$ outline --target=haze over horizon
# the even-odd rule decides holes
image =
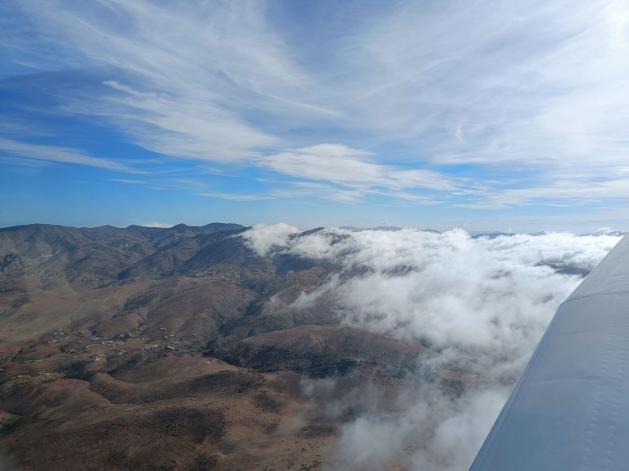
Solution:
[[[482,1],[408,2],[202,2],[105,0],[100,2],[52,1],[46,3],[10,0],[0,5],[0,46],[4,59],[0,68],[0,227],[36,222],[81,226],[184,223],[198,225],[213,221],[235,221],[246,225],[283,222],[305,228],[319,226],[390,226],[520,232],[550,231],[592,232],[602,227],[626,230],[629,173],[626,126],[629,116],[629,4],[626,0],[497,2]]]

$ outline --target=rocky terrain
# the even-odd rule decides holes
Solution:
[[[338,435],[339,426],[360,412],[362,395],[355,394],[370,384],[378,384],[380,406],[393,410],[397,406],[390,400],[409,378],[428,347],[417,341],[404,341],[341,324],[332,305],[321,299],[309,307],[295,309],[296,298],[321,286],[337,269],[334,264],[287,254],[257,255],[240,235],[248,228],[233,224],[209,224],[198,228],[181,224],[170,228],[126,227],[73,228],[38,224],[0,229],[0,469],[41,470],[154,469],[165,470],[266,470],[283,469],[308,470],[335,465],[330,450]],[[460,371],[441,371],[429,379],[454,396],[468,378]],[[351,407],[329,408],[339,395],[356,395]],[[334,399],[325,381],[331,377],[335,382]],[[394,459],[387,465],[392,469],[403,469]]]

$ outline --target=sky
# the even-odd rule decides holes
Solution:
[[[395,225],[420,228],[513,231],[565,230],[584,233],[604,227],[626,230],[629,212],[629,0],[532,0],[316,1],[265,1],[4,0],[0,10],[0,227],[37,222],[79,226],[201,224],[217,221],[251,224],[284,222],[306,228],[320,225],[355,226]]]

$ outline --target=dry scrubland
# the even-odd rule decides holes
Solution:
[[[322,303],[309,309],[294,310],[290,306],[299,294],[318,287],[336,267],[289,256],[259,258],[237,235],[244,227],[215,224],[202,227],[177,226],[171,229],[115,228],[77,229],[37,224],[0,231],[0,317],[1,359],[0,420],[5,461],[26,470],[149,469],[296,469],[303,470],[319,468],[336,436],[338,425],[359,412],[361,404],[335,415],[326,412],[329,391],[304,387],[305,378],[341,377],[340,389],[350,393],[370,380],[392,390],[400,387],[406,370],[414,367],[423,347],[338,324],[334,313]]]
[[[0,465],[24,470],[157,469],[161,470],[342,469],[461,469],[468,463],[555,308],[615,242],[617,237],[518,236],[475,239],[462,232],[372,231],[364,233],[318,229],[301,233],[283,224],[249,229],[235,224],[211,224],[201,227],[179,225],[171,228],[103,227],[89,229],[42,225],[0,229]]]

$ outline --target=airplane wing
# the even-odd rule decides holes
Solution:
[[[472,465],[469,471],[612,471],[629,470],[629,237],[624,237],[617,245],[559,308]]]

